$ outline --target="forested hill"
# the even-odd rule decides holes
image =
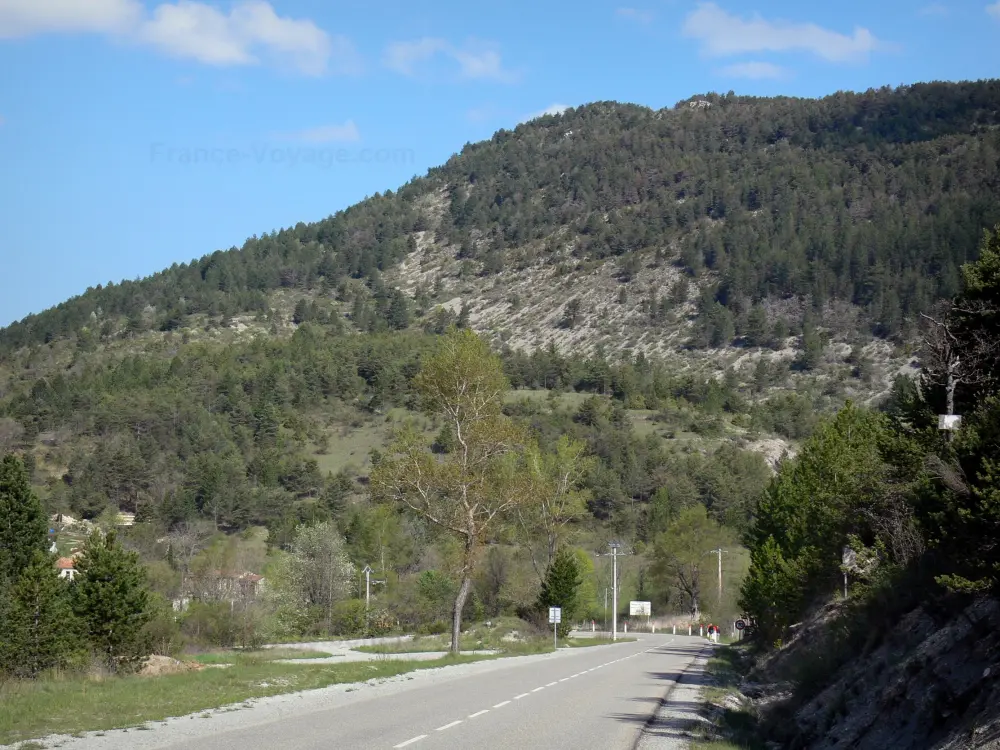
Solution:
[[[630,296],[618,291],[615,303],[634,305],[654,327],[673,322],[685,335],[675,343],[705,347],[759,340],[781,313],[795,312],[777,332],[796,333],[803,310],[819,311],[838,300],[855,306],[863,325],[878,337],[900,334],[917,311],[958,290],[958,266],[973,257],[983,229],[1000,220],[1000,82],[936,83],[832,95],[820,100],[704,95],[661,110],[603,101],[535,120],[466,148],[442,166],[394,191],[375,196],[321,221],[251,238],[243,245],[170,268],[147,279],[99,287],[0,331],[0,358],[25,346],[68,339],[84,349],[149,329],[170,330],[187,326],[189,316],[225,323],[243,313],[266,314],[280,288],[343,301],[362,330],[407,326],[413,309],[432,310],[460,279],[471,307],[482,297],[483,280],[520,274],[539,287],[537,272],[591,275],[612,261],[619,283],[650,281]],[[558,320],[570,328],[591,310],[577,303]],[[422,269],[399,269],[400,260],[420,252]],[[529,347],[542,343],[529,333],[516,339]],[[776,304],[791,298],[806,301],[798,308]],[[406,299],[390,287],[392,281],[411,292]],[[649,266],[670,271],[643,276]]]

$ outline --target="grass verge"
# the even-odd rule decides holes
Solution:
[[[103,679],[71,677],[0,684],[0,744],[13,744],[54,734],[67,734],[144,726],[148,723],[273,695],[321,688],[331,685],[392,677],[412,671],[483,660],[482,656],[447,656],[438,660],[418,662],[396,661],[352,663],[328,665],[301,665],[277,663],[258,654],[232,654],[229,669],[214,669],[156,677],[137,676]]]
[[[704,734],[691,743],[692,750],[761,750],[765,747],[758,729],[758,718],[750,702],[739,690],[739,685],[744,674],[750,669],[750,658],[745,648],[734,646],[724,646],[715,650],[715,655],[707,661],[706,668],[712,684],[703,688],[701,695],[704,705],[704,710],[711,722],[708,728],[701,730]]]

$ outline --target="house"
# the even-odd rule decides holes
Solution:
[[[74,559],[64,557],[58,559],[56,562],[56,566],[59,571],[59,577],[64,579],[73,580],[77,572]]]
[[[240,574],[228,573],[218,570],[211,570],[198,575],[186,576],[182,582],[180,595],[173,600],[173,610],[178,611],[186,610],[191,601],[245,603],[254,601],[267,583],[262,575],[246,572]]]

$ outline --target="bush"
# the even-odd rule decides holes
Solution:
[[[181,632],[184,637],[194,643],[213,646],[230,647],[236,645],[237,625],[229,604],[224,602],[191,602],[181,621]]]
[[[349,599],[335,603],[332,610],[331,627],[333,634],[339,635],[360,636],[365,634],[366,628],[366,614],[365,601],[361,599]]]
[[[450,631],[451,623],[443,620],[437,620],[420,625],[417,629],[417,635],[436,635],[445,634]]]
[[[179,621],[172,608],[171,603],[161,596],[153,594],[151,600],[152,618],[145,628],[145,634],[149,641],[153,653],[164,655],[175,656],[183,651],[186,641],[181,629]]]

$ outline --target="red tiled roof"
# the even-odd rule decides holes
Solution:
[[[56,562],[56,567],[62,570],[71,570],[75,568],[74,560],[70,558],[59,558]]]

